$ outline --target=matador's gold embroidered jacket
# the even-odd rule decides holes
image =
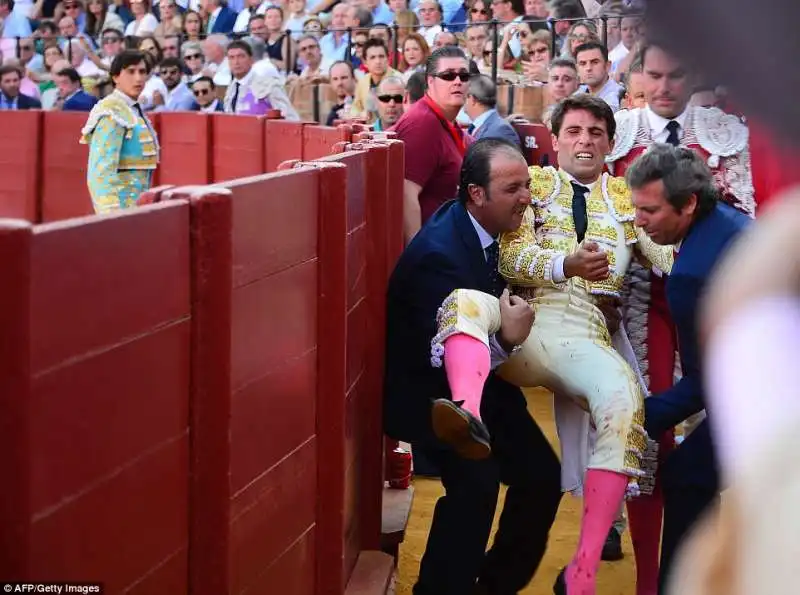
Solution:
[[[635,214],[630,192],[623,178],[615,178],[604,172],[587,197],[588,224],[584,242],[596,242],[608,256],[610,273],[607,279],[592,283],[576,276],[560,283],[553,280],[553,265],[558,256],[568,256],[577,250],[578,244],[572,213],[573,188],[566,174],[556,168],[532,166],[530,170],[532,204],[526,211],[522,224],[517,231],[504,234],[500,241],[500,273],[513,285],[523,290],[518,293],[532,299],[536,288],[550,288],[566,292],[577,285],[597,296],[620,297],[625,274],[633,256],[634,248],[651,263],[665,272],[670,272],[673,261],[673,246],[661,246],[654,243],[643,230],[634,225]]]

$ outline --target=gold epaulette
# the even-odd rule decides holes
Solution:
[[[111,94],[100,101],[92,108],[86,123],[82,129],[80,142],[88,145],[91,135],[102,117],[109,117],[116,123],[127,131],[133,129],[137,122],[137,117],[133,110],[122,98],[115,94]]]

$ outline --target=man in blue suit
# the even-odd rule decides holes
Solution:
[[[626,173],[636,209],[636,225],[642,227],[656,243],[676,246],[676,259],[666,284],[666,294],[669,310],[677,330],[683,377],[670,389],[645,400],[645,427],[652,438],[657,439],[665,432],[706,407],[698,335],[699,304],[706,284],[717,264],[739,234],[751,221],[747,216],[718,201],[718,192],[709,168],[700,156],[690,149],[656,144],[636,161]],[[660,575],[660,588],[663,593],[677,549],[697,519],[717,501],[721,489],[712,436],[706,418],[665,461],[662,471],[664,510]]]
[[[59,96],[58,103],[63,111],[84,111],[89,112],[97,102],[97,98],[82,90],[80,74],[73,68],[66,68],[57,72],[54,77],[55,83],[58,89]]]
[[[235,11],[231,10],[223,0],[202,0],[209,15],[206,30],[207,34],[216,34],[214,33],[228,34],[232,32],[238,15]]]
[[[418,233],[401,256],[389,282],[387,305],[387,344],[384,401],[384,424],[387,435],[425,449],[426,454],[439,469],[446,494],[437,503],[414,595],[516,594],[531,580],[545,552],[549,530],[555,518],[560,498],[560,464],[552,448],[527,410],[526,400],[521,391],[491,374],[484,390],[481,415],[491,435],[491,456],[482,460],[468,460],[435,437],[431,421],[433,400],[450,396],[444,368],[432,366],[430,340],[436,332],[436,312],[446,296],[456,288],[468,287],[501,296],[502,328],[491,342],[494,361],[500,360],[529,334],[534,313],[521,298],[509,297],[497,268],[499,234],[516,229],[530,200],[528,168],[516,147],[502,140],[486,139],[474,143],[465,154],[461,172],[459,200],[445,203]],[[509,486],[493,547],[485,552],[495,511],[500,481]]]
[[[477,140],[484,138],[494,138],[503,139],[520,148],[520,138],[513,126],[509,123],[496,110],[497,98],[497,87],[490,77],[483,75],[471,77],[464,107],[465,111],[473,123],[467,131]]]

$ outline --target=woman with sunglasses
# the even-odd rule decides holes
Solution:
[[[491,20],[492,16],[491,5],[483,0],[473,0],[469,6],[468,15],[468,20],[470,24],[487,22]]]

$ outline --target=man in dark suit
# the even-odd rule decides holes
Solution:
[[[718,192],[711,173],[703,159],[690,149],[665,145],[655,145],[633,164],[626,174],[636,209],[636,225],[641,227],[659,244],[676,246],[676,259],[666,284],[666,295],[670,313],[677,329],[683,376],[671,389],[645,400],[645,428],[654,439],[706,407],[705,402],[698,333],[699,302],[707,281],[727,249],[751,220],[743,214],[717,200]],[[664,500],[664,519],[659,583],[663,592],[678,547],[694,523],[719,498],[720,484],[712,437],[706,418],[665,461],[662,473]]]
[[[498,138],[506,140],[519,147],[520,139],[518,134],[511,124],[504,119],[496,110],[497,98],[497,90],[495,84],[489,76],[479,75],[470,79],[469,86],[464,108],[472,123],[468,131],[477,140],[484,138]]]
[[[20,85],[23,73],[19,67],[15,65],[8,64],[0,67],[0,110],[18,110],[41,109],[41,103],[36,99],[27,95],[20,93]]]
[[[82,90],[80,74],[73,68],[66,68],[57,72],[54,77],[55,83],[58,89],[59,97],[56,104],[64,111],[91,111],[98,99]]]
[[[516,147],[502,140],[486,139],[474,143],[466,152],[461,171],[459,200],[445,203],[418,233],[402,255],[390,279],[388,295],[384,424],[387,435],[423,449],[440,471],[446,494],[437,503],[414,595],[472,595],[476,593],[499,595],[517,593],[530,581],[543,556],[561,496],[559,460],[529,413],[523,393],[491,373],[484,389],[481,416],[491,435],[491,457],[481,460],[467,460],[436,438],[431,423],[432,400],[450,396],[444,368],[431,366],[431,341],[436,331],[436,313],[443,300],[456,288],[475,288],[501,297],[501,330],[491,341],[494,362],[503,359],[511,348],[526,338],[534,317],[526,302],[503,292],[504,285],[497,270],[498,235],[516,229],[530,200],[528,169]],[[509,486],[495,541],[489,552],[485,551],[495,511],[500,481]]]

